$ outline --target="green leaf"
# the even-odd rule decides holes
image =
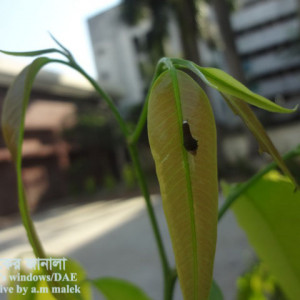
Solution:
[[[154,159],[162,197],[164,211],[171,236],[179,279],[184,298],[188,300],[207,299],[210,291],[216,240],[218,197],[216,150],[216,133],[214,117],[207,96],[195,81],[189,76],[183,72],[174,70],[163,72],[154,83],[149,99],[148,114],[148,133],[151,150]],[[187,151],[184,146],[183,125],[182,121],[187,119],[192,137],[198,141],[198,147],[196,151]]]
[[[298,187],[296,180],[290,172],[281,156],[269,137],[261,123],[248,105],[240,99],[236,99],[232,97],[228,97],[225,95],[223,95],[226,101],[235,114],[239,115],[245,124],[255,137],[259,144],[259,148],[260,152],[265,152],[270,154],[271,156],[281,169],[283,173],[287,175],[296,187]]]
[[[22,148],[24,132],[24,123],[26,107],[27,107],[31,90],[35,77],[40,69],[46,64],[52,61],[50,58],[40,57],[33,61],[29,66],[25,67],[22,71],[16,78],[10,87],[5,97],[3,105],[1,123],[2,121],[2,129],[4,140],[12,156],[13,161],[16,165],[17,181],[18,189],[19,207],[23,223],[27,233],[28,238],[36,256],[39,257],[44,257],[45,255],[40,243],[33,224],[29,215],[22,179],[21,165],[22,163]]]
[[[212,87],[216,89],[222,93],[241,99],[248,103],[271,112],[285,113],[289,113],[294,112],[298,109],[298,104],[294,109],[290,109],[284,108],[278,105],[264,97],[254,93],[251,91],[238,81],[223,71],[215,68],[197,67],[200,71],[205,77]]]
[[[254,93],[251,91],[238,81],[223,71],[218,69],[201,67],[191,62],[178,59],[172,59],[172,63],[182,66],[190,70],[196,74],[207,84],[221,92],[227,103],[234,113],[239,115],[260,144],[260,151],[264,151],[270,154],[282,170],[293,182],[296,188],[298,188],[298,184],[286,166],[280,155],[265,131],[260,122],[247,104],[248,103],[272,112],[285,113],[290,113],[297,110],[298,106],[293,109],[286,109],[259,95]]]
[[[293,192],[293,187],[287,178],[275,171],[271,171],[246,190],[243,196],[239,197],[232,207],[239,224],[245,231],[251,244],[260,258],[267,266],[271,274],[273,274],[282,289],[291,300],[300,299],[300,230],[300,192]],[[230,193],[230,186],[225,186],[225,194]]]
[[[10,87],[5,97],[3,107],[1,120],[2,124],[3,137],[7,146],[10,151],[14,161],[16,164],[18,159],[21,160],[21,155],[24,130],[24,125],[25,111],[27,107],[32,87],[35,77],[38,72],[43,66],[52,60],[48,58],[43,57],[35,59],[29,66],[25,67],[22,71],[16,78]]]
[[[223,300],[224,298],[221,290],[217,283],[213,280],[210,292],[209,299],[210,300]]]
[[[1,53],[14,56],[23,56],[30,57],[37,56],[45,54],[54,53],[58,53],[62,54],[63,53],[59,50],[54,48],[49,48],[47,49],[38,50],[34,51],[18,52],[9,51],[1,50],[0,51]]]
[[[101,278],[99,279],[91,280],[90,282],[105,296],[107,300],[150,300],[150,299],[140,288],[129,282],[124,280],[113,278]]]

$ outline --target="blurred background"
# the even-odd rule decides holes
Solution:
[[[296,0],[177,0],[70,1],[32,1],[3,0],[0,4],[0,49],[14,51],[25,51],[56,47],[48,33],[52,34],[73,53],[79,64],[100,83],[103,88],[114,100],[125,119],[133,125],[138,119],[156,63],[163,56],[187,58],[200,65],[221,68],[256,92],[285,107],[291,108],[300,103],[300,2]],[[88,83],[72,70],[53,65],[41,70],[34,86],[26,117],[26,129],[23,150],[23,173],[28,201],[46,248],[51,253],[68,255],[80,261],[90,276],[117,276],[138,283],[154,299],[160,299],[161,287],[160,267],[143,200],[136,196],[140,194],[124,141],[116,123],[108,108]],[[238,117],[234,116],[218,93],[205,87],[214,109],[218,133],[219,177],[228,181],[240,182],[250,177],[270,159],[265,156],[259,156],[257,143],[243,126]],[[234,299],[237,292],[236,279],[252,267],[256,259],[244,236],[229,213],[222,221],[220,228],[215,270],[215,276],[223,291],[226,299]],[[0,258],[13,257],[30,250],[25,234],[19,221],[15,171],[0,133],[0,235],[3,242],[0,246]],[[284,153],[300,143],[300,114],[282,115],[255,110],[280,152]],[[12,80],[31,59],[10,57],[0,54],[0,113],[5,95]],[[143,164],[153,196],[160,194],[145,129],[139,144]],[[159,197],[154,196],[153,200],[169,253],[172,258],[170,243]],[[299,162],[289,163],[297,177],[300,173]],[[178,290],[175,299],[182,299]]]

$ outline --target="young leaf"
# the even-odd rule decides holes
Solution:
[[[234,203],[232,207],[239,224],[245,231],[251,244],[260,258],[268,267],[272,275],[274,275],[282,289],[290,299],[300,299],[300,259],[299,255],[300,251],[300,213],[300,192],[295,193],[287,178],[274,171],[272,171],[266,175],[247,189],[243,195]],[[230,186],[224,186],[224,191],[227,195],[230,191]]]
[[[269,153],[274,160],[285,174],[290,178],[296,188],[298,185],[295,179],[290,172],[286,165],[284,161],[270,139],[266,132],[264,128],[254,113],[248,105],[244,102],[238,99],[231,97],[226,97],[224,94],[224,98],[228,104],[235,114],[239,115],[241,117],[245,124],[255,137],[259,144],[259,148],[260,152],[264,152]]]
[[[223,71],[215,68],[200,67],[196,66],[205,77],[212,87],[216,89],[222,93],[228,95],[241,99],[250,104],[266,110],[272,112],[285,113],[289,113],[293,112],[297,110],[298,106],[293,109],[284,108],[278,105],[264,97],[254,93],[251,91],[238,81]]]
[[[21,160],[21,148],[23,139],[24,123],[25,111],[27,107],[30,95],[31,90],[35,77],[38,72],[43,66],[51,61],[49,58],[41,57],[32,62],[29,66],[25,67],[22,71],[16,78],[10,87],[5,97],[3,106],[1,122],[2,122],[2,126],[3,136],[6,144],[12,156],[15,163],[17,163],[17,153]]]
[[[126,300],[150,300],[150,299],[140,288],[129,282],[124,280],[113,278],[102,278],[98,279],[92,280],[90,282],[104,295],[107,300],[121,300],[119,299]]]
[[[59,50],[54,48],[49,48],[47,49],[38,50],[34,51],[18,52],[14,52],[10,51],[0,50],[1,53],[14,56],[24,56],[28,57],[37,56],[45,54],[54,53],[63,53]]]
[[[172,241],[180,284],[185,300],[208,299],[211,286],[216,239],[218,196],[216,150],[216,133],[214,117],[207,96],[193,79],[181,71],[176,71],[178,86],[181,108],[182,118],[188,122],[192,138],[198,141],[198,147],[193,154],[184,147],[182,122],[178,116],[174,88],[171,75],[169,71],[165,71],[154,83],[149,99],[148,114],[148,133],[151,150],[155,163],[162,196],[163,206]]]
[[[39,257],[45,257],[45,255],[32,222],[29,215],[22,179],[21,167],[22,159],[22,147],[24,131],[24,126],[25,112],[29,99],[32,86],[36,75],[42,66],[52,61],[49,58],[42,57],[36,59],[32,64],[23,69],[21,73],[16,78],[10,87],[4,100],[1,122],[2,122],[2,128],[4,140],[12,156],[13,161],[16,166],[18,190],[19,207],[23,223],[27,233],[28,238],[36,256]]]

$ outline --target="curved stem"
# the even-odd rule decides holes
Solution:
[[[18,198],[18,203],[22,222],[24,226],[31,246],[33,250],[34,254],[37,258],[48,258],[44,250],[31,217],[30,214],[22,180],[21,160],[19,159],[16,165],[17,180]],[[56,286],[61,287],[61,282],[55,282],[49,281],[48,283],[51,288]],[[42,266],[43,273],[52,276],[52,270],[48,270],[48,269]],[[57,295],[52,294],[55,299],[66,299],[65,294]],[[80,293],[78,299],[82,299]]]
[[[147,100],[149,96],[149,92],[143,109],[134,133],[130,136],[125,122],[110,97],[103,91],[95,80],[91,77],[74,61],[66,62],[57,60],[57,62],[61,63],[73,68],[83,75],[92,85],[98,93],[106,102],[114,114],[120,126],[125,138],[128,140],[127,146],[136,172],[140,187],[146,203],[147,210],[157,245],[162,266],[164,279],[164,300],[172,300],[173,289],[176,277],[172,276],[173,272],[170,268],[169,264],[156,217],[154,211],[151,201],[150,195],[144,174],[140,162],[136,145],[136,143],[141,133],[146,121],[147,113]],[[162,70],[163,62],[160,62],[157,67],[152,83],[153,83]]]
[[[76,70],[77,71],[87,79],[94,88],[97,93],[103,98],[111,110],[115,117],[126,139],[129,135],[129,133],[128,128],[124,120],[120,114],[112,99],[104,92],[96,81],[95,79],[94,79],[79,66],[74,60],[70,60],[69,62],[62,60],[57,59],[53,59],[52,62],[55,62],[63,64],[67,66]]]
[[[124,135],[126,138],[129,134],[128,129],[124,120],[121,116],[118,110],[114,104],[112,100],[100,87],[96,81],[83,70],[78,64],[74,65],[74,68],[86,78],[91,84],[94,88],[99,94],[104,99],[115,116],[116,120],[117,120]],[[72,63],[71,67],[73,65]]]
[[[259,179],[264,175],[277,166],[277,165],[274,161],[267,166],[263,169],[254,175],[251,179],[244,183],[240,185],[235,189],[233,191],[227,198],[225,202],[222,206],[219,211],[218,219],[219,221],[234,202],[234,201],[238,199],[243,192],[244,192],[250,187]],[[292,150],[283,156],[283,159],[286,160],[290,159],[296,156],[300,155],[300,144],[298,147]]]
[[[171,300],[173,299],[174,289],[177,277],[177,273],[175,268],[174,270],[169,270],[169,274],[164,291],[164,300]]]
[[[166,290],[169,284],[169,280],[170,268],[165,249],[163,243],[157,220],[154,211],[153,207],[151,203],[150,195],[146,181],[140,162],[138,155],[137,149],[135,144],[129,144],[128,146],[130,154],[140,187],[146,203],[147,210],[149,217],[152,229],[153,229],[154,235],[156,241],[161,262],[163,271],[164,281],[164,293],[166,296]],[[169,298],[164,298],[166,300]]]
[[[42,258],[46,258],[46,256],[45,252],[41,243],[34,225],[29,212],[28,203],[27,203],[23,185],[22,181],[21,168],[17,168],[16,173],[17,171],[17,175],[18,197],[18,203],[21,217],[30,243],[34,253],[36,257]]]
[[[157,65],[155,71],[155,72],[150,85],[143,108],[136,126],[134,132],[129,136],[128,141],[129,144],[137,142],[141,134],[146,122],[147,116],[148,106],[148,102],[152,88],[153,85],[158,76],[160,75],[163,70],[164,65],[164,61],[162,59]]]

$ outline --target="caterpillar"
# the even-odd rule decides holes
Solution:
[[[198,141],[195,139],[193,137],[191,133],[188,121],[184,120],[186,121],[183,121],[183,144],[186,150],[192,154],[195,155],[198,147]]]

